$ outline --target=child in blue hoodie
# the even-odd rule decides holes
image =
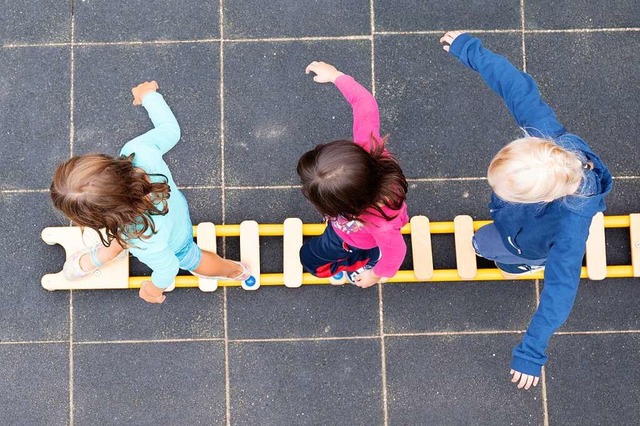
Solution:
[[[596,213],[605,210],[604,197],[611,191],[612,179],[610,172],[600,159],[580,137],[570,133],[558,122],[552,109],[543,101],[533,78],[517,69],[505,58],[483,48],[479,39],[464,33],[453,31],[445,34],[440,40],[444,48],[469,68],[478,72],[494,92],[501,96],[519,126],[523,129],[525,136],[505,146],[493,159],[488,170],[488,180],[493,192],[489,208],[494,222],[479,229],[474,238],[473,244],[478,254],[495,262],[498,268],[510,275],[520,275],[544,269],[544,286],[538,307],[520,344],[514,348],[511,366],[511,381],[526,389],[537,385],[541,370],[547,359],[545,352],[551,336],[566,320],[572,308],[577,291],[591,220]]]

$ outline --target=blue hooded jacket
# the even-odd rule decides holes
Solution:
[[[612,189],[612,176],[600,159],[581,138],[568,132],[557,120],[553,111],[542,99],[534,78],[516,68],[505,58],[483,48],[479,39],[467,34],[462,34],[456,38],[450,48],[450,53],[471,69],[477,71],[494,92],[501,96],[519,126],[532,136],[550,139],[567,150],[574,152],[585,162],[593,162],[593,170],[588,172],[582,187],[589,186],[588,195],[567,196],[548,203],[525,204],[505,202],[493,193],[489,206],[491,215],[506,247],[515,254],[530,259],[547,258],[544,276],[544,287],[540,297],[540,302],[521,343],[514,348],[511,369],[534,376],[540,376],[542,367],[547,359],[545,352],[551,336],[567,319],[574,302],[580,279],[581,268],[592,218],[598,212],[605,210],[604,198]]]

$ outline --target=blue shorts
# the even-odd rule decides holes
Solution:
[[[195,270],[199,266],[202,256],[202,251],[193,240],[194,239],[189,239],[175,255],[178,259],[180,268],[184,270],[191,271]]]
[[[494,224],[489,224],[478,229],[473,238],[473,246],[477,254],[482,257],[499,263],[508,264],[524,264],[532,266],[544,265],[547,259],[529,259],[512,253],[505,245],[497,229]]]

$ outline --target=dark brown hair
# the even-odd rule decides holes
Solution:
[[[168,211],[168,199],[170,195],[170,188],[164,175],[165,182],[151,182],[148,175],[142,170],[135,167],[132,162],[133,156],[116,158],[101,154],[89,154],[74,157],[57,167],[50,190],[53,205],[77,225],[91,228],[98,231],[102,228],[106,228],[106,238],[99,232],[102,242],[106,247],[114,239],[124,247],[128,245],[127,240],[138,238],[148,238],[147,231],[156,232],[152,215],[165,215]]]
[[[399,210],[405,200],[408,188],[406,179],[396,159],[384,149],[385,140],[379,141],[371,137],[371,152],[350,141],[341,140],[319,145],[302,155],[298,162],[297,172],[301,180],[303,195],[324,215],[330,217],[342,216],[350,220],[355,220],[368,209],[373,208],[382,217],[388,221],[396,217],[385,214],[381,206],[386,206],[394,210]]]

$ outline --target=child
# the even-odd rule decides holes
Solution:
[[[492,89],[501,96],[518,124],[525,131],[525,137],[512,142],[500,150],[488,168],[488,180],[493,190],[492,199],[489,208],[494,222],[479,229],[473,242],[478,254],[495,262],[498,268],[510,275],[521,275],[544,269],[544,288],[540,296],[540,302],[521,343],[513,351],[511,366],[512,382],[525,389],[537,385],[541,370],[547,359],[545,353],[550,337],[566,320],[571,310],[577,292],[586,242],[592,218],[596,213],[605,210],[604,196],[611,191],[612,179],[609,170],[581,138],[568,132],[557,120],[551,108],[544,102],[532,77],[516,69],[507,59],[483,48],[480,39],[455,31],[446,33],[440,40],[446,50],[468,67],[478,72]]]
[[[302,156],[298,163],[297,172],[301,180],[303,193],[323,215],[328,224],[324,233],[303,245],[300,252],[301,262],[307,271],[318,277],[329,277],[344,272],[351,283],[363,288],[371,287],[383,277],[392,277],[398,270],[406,253],[406,246],[400,230],[408,221],[406,202],[407,183],[399,164],[386,150],[384,139],[380,137],[378,107],[375,98],[351,77],[340,72],[332,65],[322,62],[312,62],[306,69],[306,73],[315,72],[314,81],[320,83],[332,82],[336,85],[353,108],[353,141],[340,140],[319,145]]]
[[[178,189],[162,156],[180,140],[180,129],[174,115],[157,90],[157,82],[144,82],[132,89],[135,105],[144,105],[155,128],[127,143],[122,149],[118,158],[100,154],[77,156],[58,166],[54,174],[51,192],[53,204],[77,225],[98,230],[105,227],[106,238],[101,235],[102,243],[74,254],[65,264],[63,270],[67,279],[74,280],[88,275],[104,264],[126,254],[125,248],[153,270],[151,280],[141,283],[140,297],[149,303],[161,303],[166,299],[163,293],[172,283],[180,268],[191,271],[194,275],[209,277],[220,276],[235,280],[246,280],[250,274],[246,266],[238,262],[223,259],[213,253],[200,250],[193,240],[192,227],[186,199]]]

